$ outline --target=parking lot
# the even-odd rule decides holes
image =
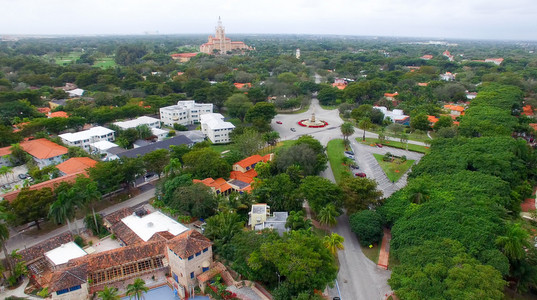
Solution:
[[[28,170],[26,166],[22,164],[22,166],[13,167],[12,172],[4,175],[0,176],[0,193],[5,193],[22,187],[24,183],[24,180],[20,178],[19,177],[20,174],[27,174]]]

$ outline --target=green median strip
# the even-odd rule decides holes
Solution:
[[[430,152],[430,151],[429,147],[425,146],[408,143],[408,145],[403,144],[399,141],[390,140],[386,140],[381,143],[384,146],[402,149],[426,154]],[[376,143],[380,143],[380,141],[376,138],[368,138],[364,141],[360,138],[356,138],[356,141],[361,143],[363,144],[375,146]]]

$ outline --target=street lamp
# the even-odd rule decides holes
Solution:
[[[278,286],[280,286],[280,275],[277,271],[276,273],[278,277]]]

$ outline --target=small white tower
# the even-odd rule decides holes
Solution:
[[[296,58],[296,59],[300,59],[300,50],[298,47],[295,52]]]

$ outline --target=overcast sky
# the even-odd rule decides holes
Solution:
[[[0,34],[142,34],[149,32],[162,34],[213,33],[217,20],[220,15],[228,35],[243,33],[320,34],[455,38],[486,39],[514,39],[537,40],[537,0],[324,0],[123,0],[0,0]]]

